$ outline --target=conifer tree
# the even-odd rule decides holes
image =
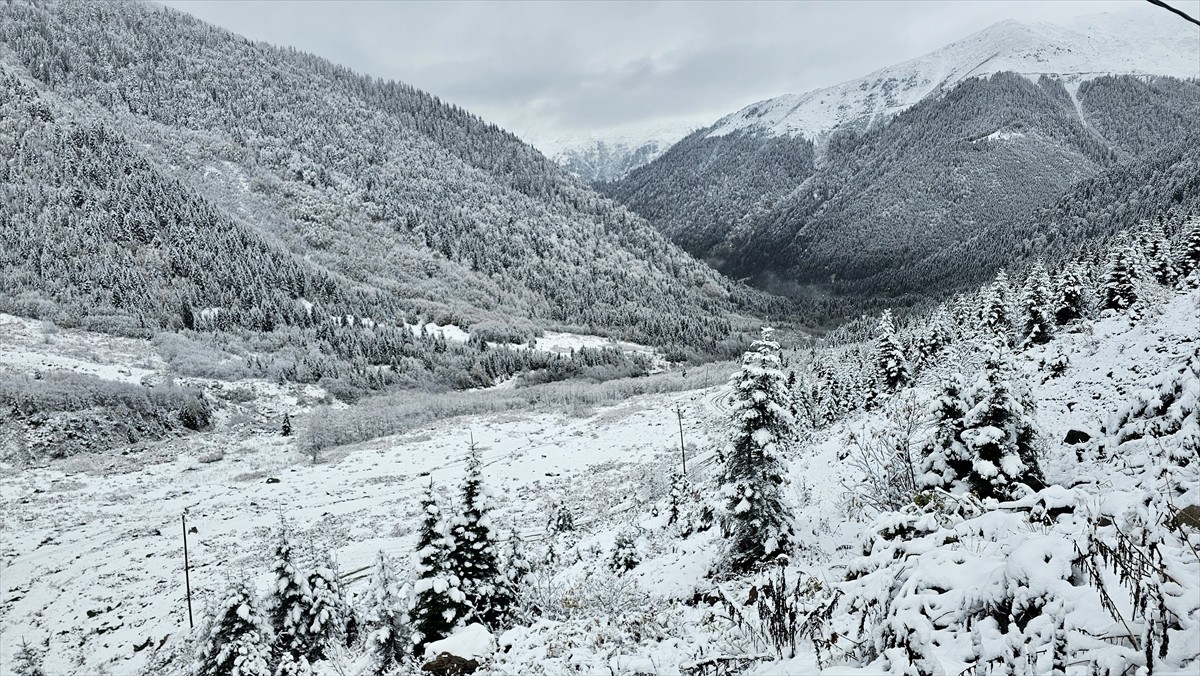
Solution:
[[[281,433],[283,437],[289,437],[293,435],[293,430],[289,414],[285,413],[282,424]]]
[[[991,335],[1003,338],[1007,345],[1012,329],[1012,313],[1010,307],[1011,303],[1012,291],[1006,271],[1001,269],[983,297],[982,320],[983,329]]]
[[[449,560],[452,573],[458,577],[472,618],[494,628],[499,615],[504,615],[505,609],[494,607],[494,595],[500,578],[496,536],[491,524],[492,498],[482,478],[482,464],[478,447],[472,442],[468,456],[467,471],[461,490],[461,513],[452,519],[451,532],[453,543]]]
[[[1129,310],[1136,302],[1138,298],[1131,267],[1129,261],[1130,254],[1127,245],[1116,245],[1110,252],[1104,275],[1104,281],[1101,291],[1101,309],[1122,311]]]
[[[917,346],[920,367],[924,368],[933,362],[936,356],[942,352],[951,341],[950,316],[944,304],[930,317],[927,328],[919,340]]]
[[[1183,241],[1177,264],[1179,277],[1188,277],[1196,274],[1200,269],[1200,219],[1192,219]]]
[[[891,393],[908,384],[911,379],[908,361],[897,336],[890,310],[886,310],[881,317],[874,354],[875,381],[882,392]]]
[[[346,602],[339,583],[336,566],[327,553],[323,561],[311,571],[307,579],[311,595],[311,601],[302,617],[305,627],[305,649],[304,655],[311,663],[325,658],[330,648],[340,643],[344,637],[346,617]]]
[[[313,676],[313,670],[307,658],[303,656],[297,657],[289,653],[285,653],[280,660],[274,672],[274,676]]]
[[[966,396],[966,385],[961,374],[953,373],[946,380],[942,392],[930,407],[933,429],[931,436],[921,450],[918,475],[916,482],[918,488],[937,488],[949,490],[969,475],[972,464],[970,453],[963,442],[962,435],[965,428],[965,417],[972,407]]]
[[[205,630],[193,668],[194,676],[271,676],[269,632],[257,611],[253,592],[246,582],[230,585]]]
[[[414,653],[419,656],[427,643],[445,638],[458,623],[463,620],[469,609],[457,578],[450,569],[450,553],[452,545],[431,483],[421,503],[422,523],[418,536],[415,571],[417,575],[410,604],[410,622],[413,630],[412,639]]]
[[[609,563],[610,569],[619,574],[627,572],[633,569],[642,561],[636,546],[636,534],[632,528],[624,528],[618,534],[614,543],[614,548]]]
[[[1083,316],[1084,308],[1084,296],[1082,275],[1078,264],[1073,262],[1064,265],[1057,278],[1055,285],[1054,317],[1057,324],[1062,326]]]
[[[967,397],[974,404],[963,420],[964,429],[960,436],[971,455],[972,464],[968,479],[972,490],[981,498],[1011,499],[1020,495],[1019,483],[1037,489],[1043,486],[1036,444],[1037,431],[1033,420],[1034,404],[1031,396],[1015,379],[1007,353],[1002,344],[995,344],[985,362],[983,372]]]
[[[575,527],[573,515],[568,507],[561,503],[557,503],[552,507],[548,525],[548,529],[552,532],[563,532],[574,531]]]
[[[1170,242],[1164,231],[1161,220],[1152,225],[1147,227],[1144,236],[1145,240],[1144,259],[1147,277],[1161,285],[1168,286],[1176,281],[1175,257]]]
[[[980,324],[981,302],[976,294],[972,295],[964,294],[957,294],[952,301],[950,312],[951,318],[960,335],[971,335]]]
[[[514,615],[521,592],[521,588],[532,569],[531,563],[526,557],[524,542],[515,528],[511,533],[503,548],[500,578],[495,594],[495,600],[491,606],[499,611],[496,618],[498,628],[508,626]]]
[[[273,581],[267,597],[267,617],[274,636],[274,645],[277,662],[284,656],[296,657],[307,653],[307,632],[304,619],[311,603],[311,592],[306,575],[302,574],[294,559],[295,554],[293,542],[287,525],[281,519],[275,553],[275,559],[272,565]]]
[[[42,657],[34,647],[30,645],[22,638],[21,648],[14,655],[12,667],[14,676],[46,676],[41,666]]]
[[[793,420],[790,413],[790,398],[778,358],[779,346],[772,338],[772,329],[764,328],[761,336],[743,356],[741,370],[733,376],[734,401],[730,413],[734,431],[721,476],[722,492],[726,505],[721,515],[722,532],[728,540],[725,562],[732,571],[747,571],[788,550],[793,531],[790,512],[783,499],[785,472],[783,457],[793,438]]]
[[[408,654],[410,633],[405,620],[403,593],[386,555],[380,550],[367,594],[363,629],[366,635],[366,651],[370,660],[369,675],[374,676],[383,676],[400,664]]]
[[[1027,346],[1047,343],[1051,338],[1055,321],[1052,310],[1051,283],[1042,261],[1038,260],[1028,275],[1020,300],[1022,316],[1022,345]]]

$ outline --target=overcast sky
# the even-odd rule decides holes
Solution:
[[[710,124],[720,117],[761,99],[838,83],[928,52],[1003,19],[1056,21],[1091,12],[1131,9],[1150,13],[1166,11],[1139,0],[900,1],[760,2],[416,2],[289,0],[165,0],[167,4],[251,38],[306,50],[364,73],[409,83],[465,108],[536,143],[574,136],[605,135],[619,128]],[[1200,15],[1200,0],[1171,0],[1193,16]]]

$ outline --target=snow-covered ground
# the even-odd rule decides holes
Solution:
[[[719,385],[705,390],[635,398],[581,418],[542,413],[514,413],[447,420],[424,428],[330,451],[319,465],[310,465],[289,439],[268,428],[222,428],[201,436],[169,442],[150,460],[113,472],[74,458],[35,469],[2,468],[0,502],[4,514],[0,558],[0,666],[8,663],[22,639],[46,647],[46,671],[53,674],[136,674],[158,655],[180,648],[189,633],[183,591],[181,516],[186,509],[197,625],[230,579],[247,576],[264,583],[273,529],[282,516],[294,524],[301,539],[334,553],[350,593],[361,591],[372,559],[379,550],[392,554],[406,577],[415,535],[417,500],[430,481],[450,491],[457,487],[471,440],[482,450],[486,480],[500,500],[499,527],[519,529],[538,560],[553,546],[563,568],[551,578],[534,578],[547,598],[576,599],[554,615],[496,637],[502,651],[484,662],[491,674],[677,672],[710,656],[743,656],[759,674],[808,674],[816,671],[816,656],[804,645],[794,659],[779,660],[737,625],[689,599],[717,588],[743,598],[750,581],[722,583],[706,578],[720,545],[714,530],[682,538],[665,524],[662,502],[680,455],[676,407],[682,415],[689,473],[706,494],[716,445],[724,433],[728,388]],[[1192,292],[1152,306],[1138,323],[1121,316],[1086,323],[1017,358],[1039,400],[1037,418],[1049,451],[1044,464],[1049,479],[1062,480],[1077,471],[1075,456],[1061,442],[1070,429],[1096,435],[1129,393],[1143,386],[1200,336],[1200,293]],[[828,585],[839,581],[873,515],[849,501],[855,470],[846,460],[847,432],[872,426],[881,413],[858,413],[815,434],[792,453],[790,499],[797,507],[798,549],[792,568]],[[642,562],[623,576],[606,572],[606,563],[619,532],[633,528]],[[557,503],[573,511],[578,531],[548,537],[546,523]],[[1061,377],[1047,379],[1038,364],[1061,353],[1071,362]],[[919,399],[931,397],[942,383],[933,371],[911,393]],[[96,360],[119,370],[141,362],[143,354],[120,366],[115,348]],[[866,673],[837,666],[825,673]]]
[[[62,370],[119,382],[140,383],[145,377],[165,369],[165,363],[153,352],[147,352],[145,341],[117,338],[88,332],[62,330],[50,323],[0,313],[0,370],[22,373],[35,373],[39,371]]]
[[[333,551],[348,580],[359,580],[380,548],[407,563],[417,498],[430,480],[449,488],[457,487],[471,435],[482,450],[489,481],[505,506],[499,518],[535,541],[543,532],[549,502],[567,503],[580,514],[579,523],[630,510],[645,491],[644,468],[674,462],[679,452],[675,405],[682,406],[689,445],[704,445],[709,437],[700,421],[712,418],[709,399],[688,393],[666,397],[644,397],[578,420],[538,413],[451,420],[421,431],[341,449],[320,465],[310,465],[289,440],[270,430],[247,434],[229,430],[192,440],[193,447],[176,447],[177,458],[125,473],[87,471],[87,463],[75,460],[33,470],[8,469],[0,480],[0,498],[6,515],[3,539],[0,664],[5,664],[23,638],[36,643],[50,638],[46,669],[53,674],[136,673],[156,648],[186,632],[180,515],[187,509],[189,526],[196,529],[189,542],[196,616],[203,619],[206,605],[232,578],[264,572],[271,530],[283,516],[297,524],[300,534]],[[221,461],[202,462],[215,448],[224,452]]]

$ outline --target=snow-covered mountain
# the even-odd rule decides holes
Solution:
[[[1065,25],[1006,20],[928,54],[837,85],[757,102],[716,122],[710,134],[716,137],[738,131],[764,132],[775,135],[801,135],[815,140],[839,128],[863,129],[886,120],[932,94],[945,92],[966,79],[1008,71],[1035,77],[1044,74],[1058,75],[1072,91],[1082,81],[1104,75],[1167,75],[1181,78],[1200,77],[1200,30],[1166,13],[1142,9],[1082,16]]]
[[[809,309],[830,317],[851,315],[883,298],[938,296],[977,282],[1001,266],[1024,266],[1032,255],[1055,257],[1164,211],[1196,208],[1196,121],[1200,116],[1200,29],[1148,5],[1135,11],[1084,17],[1066,26],[1002,22],[927,55],[831,88],[761,102],[682,139],[658,159],[601,189],[645,217],[681,247],[727,274],[794,297],[837,297],[824,309]],[[1064,219],[1085,201],[1091,210]]]
[[[536,147],[561,166],[581,180],[589,184],[619,180],[634,170],[653,161],[686,135],[696,129],[697,125],[670,123],[635,129],[621,129],[606,133],[563,137],[553,140],[534,143]]]

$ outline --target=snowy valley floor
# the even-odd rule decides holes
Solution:
[[[136,674],[187,648],[180,515],[187,509],[196,625],[231,577],[249,576],[265,584],[273,530],[282,516],[294,523],[300,540],[333,551],[349,593],[361,592],[368,566],[379,549],[393,555],[403,576],[414,545],[417,501],[428,482],[456,491],[471,438],[482,448],[486,479],[502,507],[497,519],[502,530],[515,526],[530,544],[532,560],[544,559],[551,540],[559,561],[555,575],[534,575],[538,598],[575,604],[501,637],[501,652],[484,665],[493,673],[675,674],[706,657],[738,654],[762,659],[750,674],[810,674],[818,670],[816,656],[804,644],[794,659],[771,658],[771,648],[709,607],[688,602],[719,585],[729,598],[744,598],[752,581],[713,582],[705,577],[720,547],[712,530],[682,540],[664,524],[663,501],[679,457],[676,406],[682,411],[690,472],[703,490],[723,428],[726,386],[669,395],[643,396],[580,418],[539,412],[457,418],[405,434],[331,450],[314,466],[269,424],[221,425],[219,431],[160,443],[138,458],[76,457],[33,469],[3,467],[0,484],[3,525],[0,541],[0,672],[22,640],[45,645],[47,674]],[[1062,442],[1070,429],[1101,437],[1100,428],[1123,404],[1200,336],[1200,294],[1191,291],[1156,306],[1136,325],[1121,316],[1082,324],[1045,346],[1016,356],[1038,399],[1038,418],[1047,450],[1044,466],[1048,480],[1070,484],[1080,472],[1075,453]],[[879,413],[859,413],[816,433],[792,453],[790,498],[796,503],[799,547],[792,568],[829,585],[841,578],[872,515],[852,506],[846,434],[878,423]],[[622,576],[607,572],[606,563],[618,531],[635,528],[642,563]],[[157,370],[163,365],[135,359],[136,345],[122,345],[91,359],[118,377],[137,368]],[[45,363],[48,347],[7,342],[0,353],[9,369]],[[262,382],[255,387],[267,411],[273,398],[290,406],[314,395]],[[578,531],[549,537],[545,528],[553,505],[560,503],[574,513]],[[943,372],[924,374],[910,395],[924,401],[936,394]],[[1046,379],[1038,363],[1064,353],[1071,363],[1060,377]],[[1101,469],[1085,468],[1095,482],[1118,481]],[[963,667],[947,654],[944,671],[956,674]],[[834,665],[825,674],[867,673]],[[176,659],[169,672],[184,674],[187,665]]]

